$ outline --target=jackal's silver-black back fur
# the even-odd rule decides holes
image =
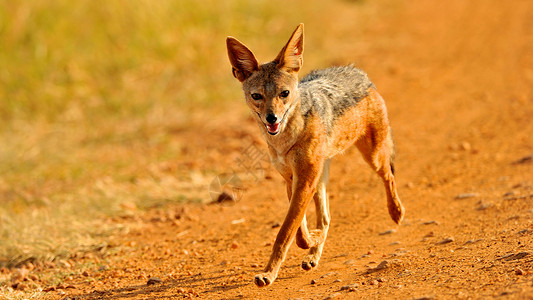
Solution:
[[[368,95],[368,89],[374,86],[365,72],[350,65],[348,66],[330,67],[330,68],[312,71],[301,80],[299,86],[302,112],[305,116],[313,112],[319,114],[321,118],[329,123],[326,124],[328,131],[331,127],[332,123],[348,109],[356,105],[362,99]]]

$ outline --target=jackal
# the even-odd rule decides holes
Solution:
[[[233,37],[227,37],[227,48],[233,74],[242,84],[246,101],[266,140],[271,161],[286,182],[287,194],[290,202],[289,209],[275,241],[270,259],[263,273],[256,275],[254,281],[257,286],[269,286],[276,278],[287,251],[294,238],[298,247],[311,250],[302,262],[302,269],[311,270],[318,265],[330,224],[329,204],[326,189],[331,158],[355,144],[366,161],[382,179],[386,190],[388,211],[394,222],[401,223],[405,211],[397,194],[393,164],[394,148],[385,103],[366,74],[353,66],[334,67],[313,71],[298,82],[298,72],[303,65],[304,35],[301,23],[276,58],[271,62],[259,64],[252,52],[243,44]],[[317,229],[308,231],[305,213],[311,198],[315,202],[317,217]]]

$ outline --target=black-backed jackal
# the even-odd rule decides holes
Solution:
[[[367,162],[382,179],[386,190],[388,211],[393,220],[399,224],[404,216],[404,209],[397,194],[393,166],[394,148],[384,101],[364,72],[351,66],[335,67],[313,71],[298,82],[298,73],[303,63],[303,24],[299,24],[280,54],[271,62],[260,65],[251,51],[235,38],[227,37],[227,48],[234,75],[242,84],[246,101],[266,140],[272,163],[286,181],[287,194],[290,202],[289,209],[275,241],[270,259],[263,273],[255,276],[255,283],[259,286],[267,286],[275,280],[293,238],[299,247],[311,250],[302,263],[302,268],[309,271],[318,265],[328,231],[330,219],[328,198],[326,192],[330,159],[355,144]],[[315,201],[317,216],[317,229],[308,231],[305,213],[311,198]]]

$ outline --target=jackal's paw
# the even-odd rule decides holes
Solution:
[[[320,258],[320,257],[314,254],[309,254],[311,255],[307,255],[303,260],[301,266],[304,270],[309,271],[317,267],[318,266],[318,262]]]
[[[254,279],[254,283],[259,287],[267,286],[271,284],[275,281],[276,275],[270,272],[266,272],[268,273],[264,273],[256,275]]]
[[[388,207],[389,213],[391,217],[395,223],[400,224],[402,221],[405,213],[405,209],[402,204],[399,201],[395,203],[389,203]]]

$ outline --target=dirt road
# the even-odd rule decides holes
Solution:
[[[221,168],[240,169],[245,190],[242,199],[233,205],[194,204],[153,211],[141,216],[112,220],[133,225],[136,229],[114,239],[115,250],[103,258],[96,255],[71,259],[84,267],[84,272],[70,272],[67,266],[54,272],[69,272],[61,286],[49,286],[46,296],[51,298],[102,299],[159,299],[190,296],[205,299],[277,299],[372,298],[409,299],[427,297],[431,299],[482,298],[533,298],[533,4],[529,1],[425,1],[399,3],[385,16],[376,15],[360,44],[344,45],[331,63],[348,63],[353,61],[368,72],[387,102],[396,142],[399,191],[407,211],[404,223],[396,227],[388,216],[381,181],[364,163],[354,148],[332,162],[330,190],[332,223],[322,259],[317,271],[305,272],[299,266],[305,252],[293,245],[275,283],[267,288],[257,288],[252,281],[254,274],[260,273],[269,256],[271,247],[288,206],[281,177],[264,163],[258,181],[236,164],[237,160],[250,159],[245,149],[266,153],[255,124],[250,120],[225,121],[212,115],[210,125],[188,127],[175,135],[189,144],[190,160],[176,162],[175,168],[193,167],[199,169],[215,164]],[[197,149],[206,149],[212,154],[199,163],[193,155]],[[339,22],[349,17],[349,11],[339,14]]]

